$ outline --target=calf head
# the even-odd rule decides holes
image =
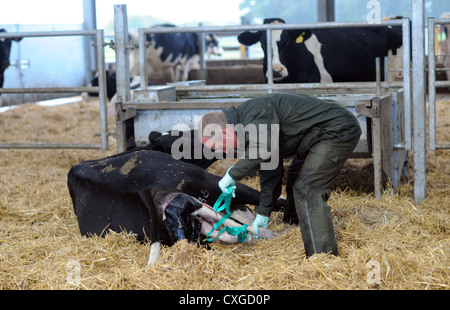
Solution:
[[[164,190],[165,189],[152,189],[153,203],[156,207],[159,218],[158,222],[162,224],[163,230],[158,234],[161,241],[168,245],[171,245],[180,240],[186,239],[188,241],[194,243],[203,243],[205,236],[210,236],[213,240],[217,239],[223,242],[232,244],[245,241],[243,240],[239,241],[239,237],[234,233],[230,234],[219,227],[215,226],[217,222],[221,220],[223,226],[227,227],[240,228],[244,240],[248,240],[247,232],[255,233],[254,229],[251,225],[256,217],[251,210],[244,205],[231,205],[230,209],[233,215],[229,218],[225,219],[221,213],[217,212],[207,204],[203,203],[191,196],[184,193]],[[153,265],[157,262],[160,255],[161,245],[160,241],[153,240],[149,256],[148,265]],[[267,229],[259,228],[259,236],[263,238],[273,238],[279,234]]]
[[[165,202],[165,207],[163,211],[163,220],[170,243],[174,243],[179,240],[186,239],[190,242],[194,242],[199,241],[201,229],[201,223],[200,219],[196,217],[196,213],[203,205],[196,199],[191,196],[185,194],[181,194]]]
[[[273,78],[275,82],[287,81],[286,80],[290,75],[289,71],[293,64],[301,54],[295,50],[299,48],[304,49],[304,44],[301,44],[311,36],[311,30],[294,29],[292,30],[272,30],[272,64]],[[238,36],[238,41],[246,46],[250,46],[259,42],[264,52],[264,60],[263,69],[267,78],[267,40],[266,31],[261,31],[253,32],[245,31]],[[284,24],[285,20],[278,18],[273,18],[269,19],[265,19],[263,24]]]
[[[227,233],[219,234],[219,231],[213,228],[216,223],[223,218],[223,214],[217,212],[210,206],[187,194],[179,192],[172,192],[164,190],[153,190],[153,201],[160,215],[164,224],[166,234],[159,234],[166,236],[164,242],[169,245],[183,239],[193,242],[201,241],[201,236],[206,236],[209,232],[214,239],[214,237],[226,243],[238,243],[238,238]],[[222,223],[227,227],[241,227],[245,224],[244,228],[253,233],[254,229],[250,226],[253,222],[255,218],[254,213],[247,206],[240,204],[232,204],[230,207],[231,216]],[[274,238],[277,234],[269,229],[261,229],[260,236],[264,238]]]

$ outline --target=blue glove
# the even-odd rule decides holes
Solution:
[[[256,238],[259,233],[259,227],[266,228],[268,228],[269,218],[268,216],[264,216],[257,214],[252,226],[254,228],[256,236]]]
[[[235,195],[235,191],[236,187],[235,184],[235,180],[230,176],[228,172],[233,167],[230,167],[227,171],[225,175],[218,183],[218,184],[220,188],[224,194],[230,194],[228,193],[228,189],[231,185],[232,187],[232,196],[234,199]]]

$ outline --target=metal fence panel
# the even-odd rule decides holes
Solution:
[[[450,19],[436,19],[429,17],[428,20],[428,88],[429,116],[428,120],[429,124],[429,150],[444,149],[450,149],[450,143],[438,143],[436,140],[436,87],[439,86],[441,87],[444,86],[450,87],[450,81],[440,81],[437,84],[436,77],[436,72],[435,29],[435,25],[442,24],[450,24]],[[446,70],[450,70],[450,68],[445,68]]]
[[[69,148],[73,149],[80,148],[108,149],[107,127],[106,98],[106,82],[104,52],[104,35],[103,30],[72,30],[67,31],[45,31],[27,32],[5,33],[0,33],[0,38],[17,37],[31,38],[36,37],[73,36],[96,36],[96,45],[99,76],[99,87],[58,87],[12,88],[0,88],[0,93],[17,93],[21,94],[28,93],[77,93],[85,91],[99,93],[101,143],[97,144],[69,143],[45,143],[41,142],[33,143],[0,143],[0,148],[36,148],[41,149],[48,148],[52,149],[57,148]],[[45,75],[45,72],[40,73]]]

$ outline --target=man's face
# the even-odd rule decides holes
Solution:
[[[214,151],[218,151],[223,152],[227,154],[237,149],[237,137],[235,131],[230,127],[232,126],[228,126],[221,130],[219,135],[217,134],[210,138],[203,141],[204,145]]]

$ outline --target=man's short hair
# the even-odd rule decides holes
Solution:
[[[220,126],[221,129],[226,128],[226,124],[230,124],[224,112],[222,111],[213,111],[215,112],[211,112],[204,114],[198,124],[198,132],[202,141],[204,137],[209,138],[212,136],[208,134],[207,135],[205,130],[204,130],[207,125],[216,125]]]

